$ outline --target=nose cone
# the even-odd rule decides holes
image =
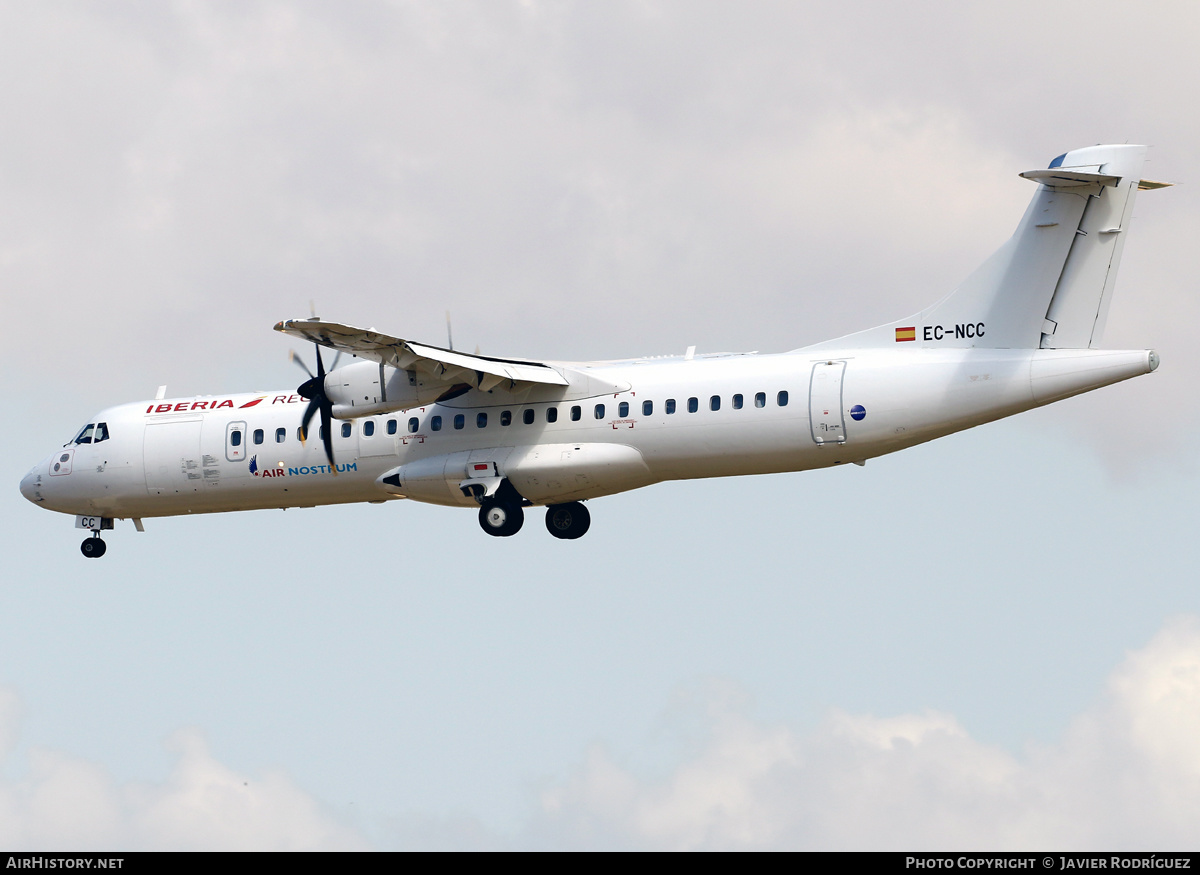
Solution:
[[[25,498],[34,503],[39,503],[43,500],[39,494],[40,478],[36,468],[27,473],[20,483],[20,489],[21,493]]]

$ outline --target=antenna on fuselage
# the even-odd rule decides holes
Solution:
[[[446,322],[448,349],[452,351],[454,349],[452,337],[451,315],[449,309],[446,312]]]

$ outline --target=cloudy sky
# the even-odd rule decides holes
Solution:
[[[938,3],[594,3],[0,2],[0,299],[8,349],[0,606],[0,845],[11,848],[625,848],[1157,848],[1200,844],[1200,586],[1197,354],[1199,10],[1190,3]],[[1158,373],[848,470],[665,485],[592,503],[593,529],[581,542],[485,538],[470,513],[405,503],[148,521],[144,535],[121,523],[102,562],[83,561],[71,520],[33,508],[16,491],[21,475],[102,407],[140,398],[292,387],[302,379],[273,323],[309,313],[440,344],[450,309],[457,345],[499,355],[579,359],[715,350],[783,351],[903,316],[943,295],[1010,234],[1035,188],[1016,176],[1071,148],[1100,142],[1150,143],[1146,176],[1184,184],[1138,198],[1105,344],[1161,352]]]

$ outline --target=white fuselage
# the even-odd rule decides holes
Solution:
[[[107,409],[90,421],[106,425],[108,438],[97,443],[69,443],[43,460],[22,480],[21,491],[32,501],[61,513],[130,518],[408,498],[447,505],[479,506],[463,484],[478,472],[507,479],[532,505],[584,500],[665,480],[795,471],[861,461],[1151,371],[1158,357],[1147,351],[956,349],[801,351],[783,354],[702,356],[569,366],[584,377],[565,387],[537,387],[521,398],[496,388],[398,412],[333,422],[337,476],[332,474],[314,423],[304,445],[297,434],[307,402],[292,391],[138,402]]]

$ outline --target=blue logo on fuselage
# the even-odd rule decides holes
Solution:
[[[864,419],[866,415],[865,407],[861,405],[854,405],[850,411],[851,418],[856,421],[860,421]]]

